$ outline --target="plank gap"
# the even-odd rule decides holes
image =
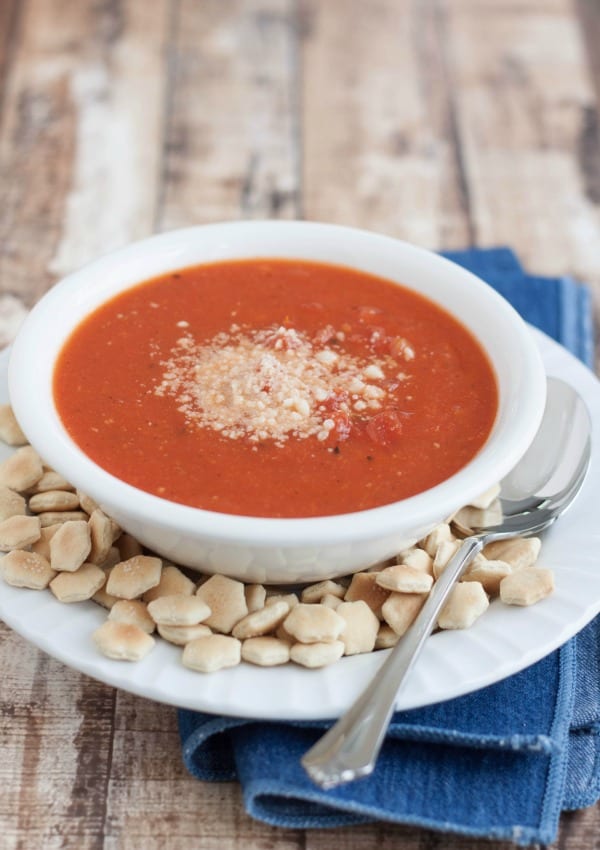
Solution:
[[[160,149],[158,166],[156,202],[153,219],[153,232],[160,230],[160,226],[166,201],[169,136],[174,114],[175,104],[175,94],[178,72],[178,57],[176,47],[178,38],[181,9],[181,0],[172,0],[167,8],[166,39],[164,50],[165,84],[163,98],[163,119],[160,134]]]
[[[463,143],[458,115],[459,108],[456,96],[456,83],[453,60],[450,46],[451,38],[445,0],[433,0],[433,17],[444,81],[446,81],[447,115],[447,138],[450,145],[456,176],[456,187],[458,194],[458,201],[464,215],[464,223],[469,247],[477,244],[477,236],[470,190],[467,162],[463,150]]]
[[[0,46],[0,120],[3,112],[8,82],[15,56],[17,55],[21,39],[21,23],[26,5],[25,0],[4,0],[0,4],[0,31],[3,35],[3,42]]]

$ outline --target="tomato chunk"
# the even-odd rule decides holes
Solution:
[[[369,437],[377,444],[386,446],[396,442],[400,439],[402,432],[402,422],[395,410],[385,410],[373,417],[368,423],[365,430]]]

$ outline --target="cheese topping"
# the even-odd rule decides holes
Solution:
[[[315,339],[293,328],[281,327],[254,330],[232,325],[228,333],[220,333],[207,342],[198,343],[189,331],[178,340],[168,360],[163,362],[164,372],[155,392],[159,396],[170,395],[175,399],[188,424],[213,429],[230,439],[246,438],[252,442],[273,440],[278,446],[291,437],[302,439],[314,436],[323,442],[336,427],[336,415],[347,416],[353,412],[364,416],[379,410],[387,394],[384,384],[386,360],[375,357],[368,359],[355,357],[340,349],[345,334],[329,328]]]

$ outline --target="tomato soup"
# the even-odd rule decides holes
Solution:
[[[223,513],[270,517],[310,517],[355,512],[404,499],[442,482],[469,462],[485,443],[494,422],[498,404],[496,380],[490,362],[470,332],[440,307],[411,290],[353,269],[299,260],[251,259],[192,267],[164,275],[131,288],[99,307],[77,327],[60,352],[54,372],[54,398],[60,417],[72,438],[89,457],[117,478],[168,500]]]

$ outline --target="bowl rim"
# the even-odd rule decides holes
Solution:
[[[110,511],[111,504],[137,520],[189,536],[257,546],[308,546],[337,544],[377,538],[405,524],[415,527],[431,523],[433,516],[448,516],[458,507],[456,493],[459,489],[462,504],[485,489],[493,475],[485,476],[486,484],[480,485],[481,473],[491,466],[498,470],[497,479],[508,472],[526,450],[536,431],[543,412],[546,386],[544,366],[531,332],[512,306],[480,278],[446,258],[418,246],[371,231],[320,222],[267,220],[233,221],[200,225],[170,231],[142,239],[98,258],[60,280],[37,303],[21,327],[12,348],[9,366],[9,384],[11,403],[27,437],[43,458],[74,484]],[[519,357],[521,364],[518,420],[498,435],[494,430],[483,448],[469,463],[438,485],[401,501],[347,514],[293,518],[253,517],[210,511],[168,501],[124,482],[99,466],[80,449],[63,427],[52,398],[52,390],[39,381],[52,372],[56,356],[68,335],[63,336],[52,355],[40,365],[35,353],[40,334],[53,337],[47,322],[60,311],[73,314],[71,330],[99,305],[118,293],[164,272],[191,265],[245,257],[295,257],[290,253],[248,251],[234,256],[222,255],[178,264],[178,249],[200,237],[215,242],[214,254],[224,250],[220,239],[271,237],[276,248],[278,238],[296,238],[316,240],[341,240],[351,246],[352,257],[367,240],[375,250],[398,252],[413,263],[426,264],[455,280],[461,279],[493,308],[497,317],[511,327],[511,356]],[[126,277],[148,256],[163,257],[158,271],[113,285],[112,291],[89,306],[97,293],[84,287],[94,278],[119,268]],[[343,263],[342,256],[323,261],[357,268],[356,262]],[[33,403],[31,385],[42,394]],[[298,259],[310,259],[309,254],[296,253]]]

